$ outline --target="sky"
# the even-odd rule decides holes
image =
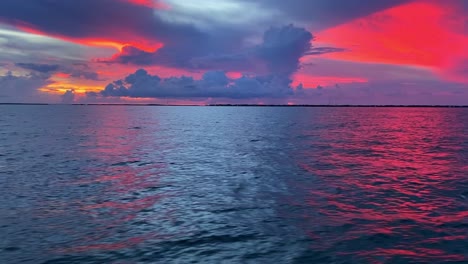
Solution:
[[[256,104],[399,104],[468,105],[468,1],[462,0],[192,0],[1,0],[0,5],[0,103],[124,103],[207,104],[237,103]]]

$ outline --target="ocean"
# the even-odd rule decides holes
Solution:
[[[468,108],[390,108],[224,107],[28,105],[1,105],[0,110],[0,263],[349,263],[468,263]]]

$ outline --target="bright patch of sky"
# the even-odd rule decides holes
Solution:
[[[245,2],[233,0],[210,0],[198,1],[176,0],[164,0],[171,8],[167,10],[155,10],[158,16],[167,21],[171,22],[192,24],[201,29],[207,29],[218,28],[221,26],[246,26],[250,28],[270,24],[279,13],[265,8],[254,2]]]
[[[98,57],[107,57],[115,53],[115,49],[111,48],[97,47],[90,47],[65,41],[55,38],[42,35],[18,31],[11,27],[5,26],[0,26],[0,50],[2,51],[0,54],[0,59],[6,61],[10,60],[15,61],[33,61],[37,62],[38,58],[42,58],[61,59],[78,61],[89,60]]]

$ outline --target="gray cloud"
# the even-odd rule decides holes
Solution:
[[[312,48],[304,55],[320,55],[330,53],[340,52],[344,52],[348,50],[343,48],[329,47],[314,47],[316,48]]]
[[[263,35],[262,43],[255,46],[229,53],[219,53],[217,50],[210,47],[201,49],[195,52],[191,47],[187,49],[180,47],[183,51],[179,51],[173,47],[164,48],[153,53],[143,51],[131,46],[124,47],[121,53],[114,57],[111,61],[120,63],[142,65],[163,64],[191,69],[204,70],[240,71],[245,72],[269,73],[289,75],[297,70],[300,57],[309,52],[311,48],[312,34],[305,29],[291,25],[280,27],[271,27]],[[197,43],[195,46],[205,46]]]
[[[128,1],[102,0],[97,1],[93,0],[63,0],[59,1],[39,0],[25,3],[24,1],[12,0],[4,0],[0,2],[0,20],[7,24],[16,25],[20,22],[24,22],[40,30],[51,34],[79,38],[93,38],[112,37],[112,35],[123,36],[139,36],[149,38],[156,38],[166,40],[176,40],[180,37],[183,37],[183,33],[189,34],[194,31],[192,26],[166,23],[157,17],[152,9],[144,6],[136,5],[132,4]],[[116,27],[115,21],[125,21],[125,23],[121,23]]]
[[[115,41],[122,43],[133,41],[140,42],[164,42],[164,47],[160,49],[157,56],[164,65],[179,65],[193,57],[212,52],[226,52],[238,48],[246,33],[253,31],[242,27],[231,27],[220,25],[209,30],[198,28],[188,21],[172,21],[162,18],[160,14],[147,7],[133,4],[128,1],[100,0],[82,0],[78,1],[70,0],[55,1],[41,0],[30,2],[27,5],[18,0],[5,0],[0,2],[0,22],[15,26],[25,24],[51,35],[72,39],[88,38]],[[126,21],[116,26],[115,21]],[[139,63],[145,65],[144,61]]]
[[[393,6],[412,1],[412,0],[354,0],[291,0],[287,1],[281,0],[240,0],[246,2],[254,2],[263,6],[263,8],[277,10],[284,14],[284,17],[289,20],[309,24],[315,30],[319,30],[328,27],[334,26],[356,18],[370,14]]]
[[[328,105],[332,104],[345,105],[430,105],[465,105],[468,100],[468,92],[465,84],[447,83],[441,81],[427,80],[420,80],[411,82],[394,80],[377,80],[366,83],[351,83],[339,85],[332,85],[324,87],[318,86],[313,89],[296,89],[295,94],[287,99],[297,104],[315,104]]]
[[[16,63],[16,66],[26,69],[27,69],[43,73],[55,72],[58,71],[60,66],[58,65],[44,64],[26,63]]]
[[[14,62],[27,63],[32,62],[36,63],[55,64],[57,60],[64,61],[86,61],[92,57],[107,57],[112,55],[113,51],[110,49],[103,47],[90,47],[60,40],[40,35],[21,32],[14,28],[1,23],[1,17],[0,20],[0,51],[0,61],[14,63]]]
[[[26,3],[16,0],[2,0],[0,4],[0,18],[4,23],[15,24],[19,21],[24,22],[46,32],[53,34],[79,38],[86,37],[104,37],[112,35],[126,36],[131,35],[160,40],[173,46],[183,40],[193,39],[195,35],[212,30],[216,31],[219,35],[228,30],[230,35],[237,31],[250,32],[257,26],[271,25],[305,21],[318,23],[323,26],[329,26],[396,5],[406,2],[411,0],[381,0],[377,1],[361,0],[291,0],[287,1],[279,0],[238,0],[229,1],[229,5],[220,0],[217,4],[220,8],[215,8],[211,1],[197,1],[196,5],[189,1],[171,0],[166,2],[175,6],[171,9],[155,11],[145,6],[131,4],[130,1],[100,0],[63,0],[59,1],[37,0]],[[125,21],[116,28],[115,21]]]
[[[268,25],[275,25],[289,23],[317,22],[324,25],[335,24],[391,6],[402,3],[409,0],[387,0],[373,1],[351,0],[346,1],[336,0],[293,0],[289,1],[277,0],[234,0],[225,2],[221,1],[216,6],[209,2],[200,1],[194,4],[189,1],[173,0],[167,2],[174,5],[174,9],[156,11],[144,6],[132,4],[128,1],[98,0],[64,0],[60,1],[38,0],[26,4],[16,0],[2,0],[0,4],[0,21],[12,25],[27,25],[51,35],[60,36],[67,38],[90,38],[125,41],[140,40],[161,41],[165,46],[153,54],[133,47],[126,47],[121,54],[115,55],[113,62],[141,65],[158,64],[173,67],[213,69],[209,66],[224,65],[220,70],[237,69],[243,67],[248,69],[250,65],[241,65],[242,59],[249,64],[253,60],[245,60],[246,44],[258,35],[260,29]],[[256,55],[267,56],[271,63],[278,54],[274,54],[266,49],[260,49]],[[125,21],[116,28],[115,21]],[[314,54],[324,51],[316,50]],[[239,17],[232,17],[235,13]],[[293,48],[288,52],[294,52]],[[230,61],[233,65],[227,65]]]
[[[285,97],[292,94],[293,90],[290,86],[291,80],[285,76],[270,75],[264,76],[244,76],[238,79],[229,79],[224,72],[215,71],[204,73],[202,80],[195,80],[190,77],[179,77],[161,78],[155,75],[150,75],[145,70],[141,69],[121,80],[108,84],[104,90],[99,93],[105,97],[169,98],[200,98],[200,97],[244,99],[251,98],[276,98]],[[96,96],[93,92],[90,96]]]
[[[290,102],[297,104],[318,104],[322,105],[341,104],[356,104],[369,105],[380,104],[411,105],[424,104],[445,105],[449,104],[464,105],[468,99],[468,92],[464,84],[450,84],[431,80],[427,81],[421,80],[411,83],[403,81],[390,80],[361,83],[336,84],[328,86],[305,87],[301,84],[296,87],[292,87],[288,80],[273,75],[258,77],[244,76],[235,80],[229,79],[223,72],[207,72],[201,80],[195,80],[189,77],[171,78],[161,78],[149,74],[143,70],[139,71],[109,85],[100,93],[89,93],[86,100],[95,102],[118,99],[122,97],[161,98],[204,100],[208,103],[247,103],[256,104],[260,102],[268,104],[283,104]],[[439,88],[443,86],[443,91]]]
[[[286,26],[269,28],[263,35],[262,43],[239,53],[227,54],[211,54],[208,56],[191,59],[191,67],[198,69],[220,69],[226,71],[234,71],[249,72],[259,74],[279,74],[289,76],[298,69],[300,58],[311,50],[311,42],[313,38],[312,34],[305,29],[291,25]]]
[[[10,72],[5,75],[0,77],[0,102],[10,102],[23,103],[36,102],[47,101],[46,95],[41,95],[38,91],[38,89],[45,86],[50,83],[47,75],[41,74],[32,74],[25,76],[15,76]]]
[[[62,97],[62,103],[69,104],[73,103],[75,99],[75,92],[72,88],[71,90],[67,90],[61,97]]]
[[[30,70],[41,73],[47,74],[51,74],[57,72],[62,72],[68,74],[72,77],[77,78],[91,80],[100,80],[99,76],[96,72],[89,70],[89,67],[85,64],[82,63],[66,66],[54,64],[47,64],[25,63],[16,63],[15,65],[21,68]]]
[[[240,44],[242,37],[238,35],[219,32],[213,33],[205,33],[200,32],[186,36],[178,42],[168,44],[155,52],[147,52],[132,46],[125,46],[120,53],[116,54],[110,60],[102,59],[97,61],[104,62],[108,62],[139,65],[141,66],[148,65],[163,65],[171,67],[175,67],[192,69],[196,67],[190,62],[195,59],[213,54],[232,54],[240,51]]]
[[[290,25],[282,27],[273,27],[267,30],[264,34],[262,43],[241,53],[210,57],[205,59],[203,67],[207,68],[214,67],[222,71],[208,71],[199,82],[189,77],[175,77],[162,79],[157,76],[149,75],[145,70],[141,69],[123,79],[110,84],[100,93],[105,96],[154,97],[174,97],[178,98],[201,97],[241,98],[280,97],[285,97],[292,94],[293,90],[290,86],[291,82],[290,76],[299,68],[299,59],[311,49],[312,34],[304,29]],[[223,71],[233,70],[229,65],[249,65],[249,61],[253,64],[260,64],[264,66],[265,72],[251,76],[245,76],[234,80],[228,79]],[[119,59],[129,60],[148,63],[158,61],[158,53],[148,53],[128,47],[123,53],[128,55]],[[252,71],[258,70],[252,67]],[[223,65],[225,61],[230,62]]]
[[[279,28],[271,28],[264,33],[263,42],[256,50],[257,56],[265,61],[271,73],[284,75],[288,76],[297,70],[299,64],[299,60],[311,47],[312,34],[304,29],[291,25]]]

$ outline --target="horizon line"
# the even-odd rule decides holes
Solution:
[[[291,104],[293,105],[285,104],[208,104],[204,105],[190,104],[176,105],[178,104],[151,104],[153,103],[146,104],[124,103],[76,103],[72,104],[54,103],[0,103],[0,105],[41,105],[54,106],[59,105],[82,106],[179,106],[220,107],[328,107],[332,108],[343,107],[364,107],[368,108],[373,107],[378,107],[382,108],[386,107],[415,108],[468,108],[468,105],[431,105],[427,104],[423,105],[412,104],[408,105],[402,104],[329,104],[325,105],[321,104]]]

